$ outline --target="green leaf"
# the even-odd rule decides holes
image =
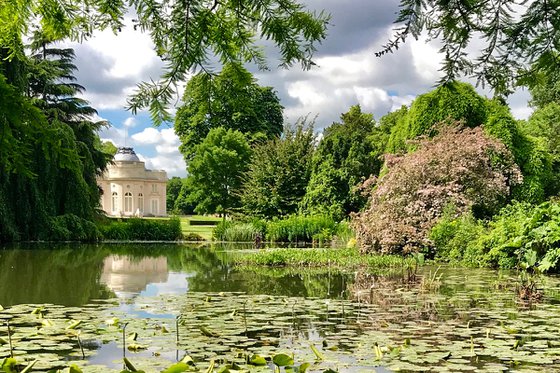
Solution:
[[[278,366],[281,367],[289,366],[294,364],[294,362],[293,358],[286,354],[278,354],[273,356],[273,363]]]
[[[252,365],[259,366],[263,366],[267,364],[266,360],[261,356],[257,354],[253,354],[250,358],[249,363]]]
[[[17,361],[13,358],[5,358],[2,364],[2,370],[6,373],[18,373],[17,366]]]
[[[191,366],[190,366],[183,362],[179,362],[179,363],[174,364],[161,372],[164,373],[179,373],[184,372],[191,371]]]

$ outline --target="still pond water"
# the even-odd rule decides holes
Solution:
[[[545,291],[542,301],[532,304],[520,303],[515,294],[517,275],[512,272],[449,268],[421,268],[417,282],[404,281],[402,268],[378,274],[368,270],[253,268],[237,268],[231,265],[231,257],[251,248],[241,246],[135,245],[59,246],[22,245],[0,249],[0,359],[13,354],[22,367],[35,359],[34,372],[76,364],[86,372],[120,372],[125,354],[137,369],[158,373],[189,354],[203,372],[214,361],[216,370],[232,363],[251,371],[271,372],[274,367],[271,357],[283,353],[294,359],[293,366],[310,363],[309,372],[323,372],[329,369],[340,372],[435,371],[560,371],[560,281],[555,277],[545,277],[538,285]],[[266,357],[266,366],[256,366],[246,363],[255,354]],[[11,328],[10,336],[5,323],[9,321]]]

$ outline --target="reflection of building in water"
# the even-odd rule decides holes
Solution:
[[[103,270],[101,277],[101,282],[105,284],[119,296],[134,296],[145,290],[147,286],[152,283],[165,283],[168,279],[167,257],[146,258],[138,259],[125,256],[112,255],[105,258]]]

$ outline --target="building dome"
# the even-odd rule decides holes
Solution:
[[[117,152],[114,157],[114,161],[125,161],[136,162],[140,162],[140,160],[134,151],[132,147],[119,147]]]

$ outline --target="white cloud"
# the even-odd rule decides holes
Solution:
[[[155,144],[161,141],[162,137],[160,131],[153,127],[147,127],[141,132],[133,134],[131,137],[137,144],[145,145],[148,144]]]
[[[136,118],[132,117],[129,117],[124,120],[123,125],[128,128],[131,128],[136,126],[137,125],[137,121]]]
[[[134,144],[138,148],[148,145],[151,148],[155,149],[156,155],[151,157],[150,156],[142,155],[137,151],[139,157],[146,162],[146,167],[150,169],[162,169],[166,171],[169,177],[174,176],[186,177],[186,165],[182,155],[179,151],[180,142],[179,138],[175,133],[173,128],[168,128],[158,129],[149,127],[131,136]]]

